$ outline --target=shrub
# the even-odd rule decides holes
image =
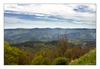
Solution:
[[[55,65],[67,65],[69,61],[68,58],[62,57],[58,57],[60,58],[56,58],[53,62],[52,64]]]
[[[10,43],[4,42],[4,65],[25,65],[30,63],[30,61],[28,60],[30,60],[28,56],[27,56],[25,52],[16,47],[12,47],[8,44]]]
[[[49,65],[50,64],[50,60],[48,58],[44,58],[41,62],[41,65]]]
[[[35,65],[40,65],[42,60],[43,60],[43,57],[42,56],[38,56],[36,57],[32,60],[32,64]]]
[[[44,58],[40,55],[41,56],[37,56],[32,60],[32,64],[35,65],[49,65],[50,64],[50,60],[48,58]]]
[[[91,50],[89,53],[88,53],[84,55],[72,63],[70,64],[73,65],[96,65],[96,49]]]

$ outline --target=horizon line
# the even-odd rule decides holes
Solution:
[[[36,27],[34,28],[3,28],[6,29],[37,29],[35,28],[40,29],[47,29],[45,28],[50,29],[58,29],[56,28],[61,29],[97,29],[95,28],[59,28],[61,27],[51,28],[47,27],[43,28]]]

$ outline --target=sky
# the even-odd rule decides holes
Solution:
[[[4,27],[5,29],[12,28],[96,28],[96,4],[69,4],[70,3],[62,4],[45,4],[39,3],[41,4],[36,3],[30,4],[23,4],[19,3],[21,4],[4,4]]]

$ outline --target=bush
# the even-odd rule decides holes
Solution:
[[[42,60],[43,60],[43,57],[42,56],[38,56],[36,57],[32,60],[32,64],[35,65],[40,65]]]
[[[28,56],[27,56],[25,52],[16,47],[12,47],[8,44],[10,43],[4,42],[4,65],[25,65],[30,63],[30,61],[28,60],[30,60]]]
[[[69,61],[68,58],[62,57],[58,57],[60,58],[56,58],[53,62],[52,64],[55,65],[67,65]]]
[[[70,64],[73,65],[96,65],[96,49],[91,50],[89,53],[88,53],[84,55],[72,63]]]
[[[48,58],[44,58],[41,62],[41,65],[49,65],[50,64],[50,60]]]
[[[44,58],[41,56],[37,56],[32,60],[32,64],[35,65],[49,65],[50,64],[50,60],[48,58]]]

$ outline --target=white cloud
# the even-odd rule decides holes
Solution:
[[[54,13],[59,14],[63,14],[63,12],[66,13],[64,12],[68,13],[72,13],[73,12],[70,7],[65,6],[67,5],[59,4],[43,4],[37,5],[31,4],[24,7],[25,6],[19,6],[16,4],[5,4],[4,7],[5,10],[11,10],[15,11],[19,11],[23,12],[21,11],[28,12],[39,13],[52,14],[56,14]]]
[[[87,7],[88,5],[90,9],[94,11],[96,11],[96,4],[88,4]]]
[[[47,16],[51,15],[55,16],[58,15],[66,19],[73,19],[74,21],[74,23],[80,24],[84,23],[85,24],[95,24],[96,20],[95,17],[96,19],[96,14],[95,13],[83,12],[84,13],[80,12],[77,12],[73,10],[73,9],[79,5],[84,5],[88,6],[88,10],[95,11],[96,11],[96,5],[94,4],[30,4],[23,6],[25,5],[20,5],[22,6],[15,4],[4,4],[4,10],[19,11],[17,12],[18,14],[23,13],[31,15],[33,14],[40,17],[36,17],[39,18],[43,16],[49,17]],[[55,18],[55,19],[50,18],[53,20],[59,20]],[[47,14],[49,15],[46,15]],[[82,22],[83,21],[85,22]]]
[[[37,16],[44,16],[46,15],[40,14],[34,14]]]
[[[37,4],[32,4],[24,6],[20,6],[16,4],[5,4],[4,7],[5,10],[11,10],[16,11],[25,12],[38,13],[48,14],[57,15],[67,16],[71,16],[77,14],[81,14],[85,15],[82,13],[78,13],[73,10],[73,8],[74,8],[80,4],[65,4],[67,5],[63,4],[41,4],[35,5]],[[89,4],[91,5],[87,4],[89,5],[85,4],[90,7],[90,9],[96,10],[95,9],[95,5],[93,5]],[[85,5],[84,3],[83,5]]]
[[[85,24],[83,22],[73,21],[74,23],[79,24]]]
[[[4,10],[8,10],[15,11],[20,11],[21,7],[16,4],[4,4]]]

